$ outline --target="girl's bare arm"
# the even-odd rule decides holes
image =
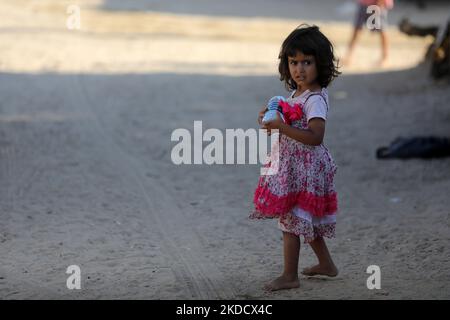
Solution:
[[[302,143],[308,145],[316,146],[322,144],[325,132],[325,120],[320,118],[312,118],[308,123],[308,129],[301,129],[293,127],[283,122],[277,114],[277,119],[269,122],[262,127],[269,130],[274,129],[278,129],[280,133],[285,135]]]
[[[318,118],[312,118],[308,123],[308,129],[301,129],[293,127],[284,123],[281,124],[279,129],[280,133],[285,135],[302,143],[308,145],[316,146],[320,145],[323,141],[325,130],[325,120]]]

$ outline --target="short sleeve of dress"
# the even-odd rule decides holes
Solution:
[[[306,102],[305,107],[304,105],[304,110],[308,123],[310,119],[315,118],[321,118],[325,120],[327,119],[327,115],[328,107],[324,99],[321,95],[314,95],[309,98]]]

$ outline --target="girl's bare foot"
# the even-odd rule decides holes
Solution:
[[[291,277],[282,275],[264,286],[264,289],[268,291],[274,291],[286,289],[298,288],[299,286],[299,280],[297,276],[295,276]]]
[[[352,61],[350,56],[347,56],[343,58],[341,62],[343,63],[341,64],[343,67],[347,67],[351,66],[352,62]]]
[[[379,68],[383,68],[388,66],[388,58],[386,57],[382,57],[384,58],[381,58],[377,64],[377,65]]]
[[[302,274],[308,276],[324,275],[329,277],[333,277],[337,276],[338,272],[338,270],[335,265],[331,265],[323,266],[319,264],[317,265],[303,269]]]

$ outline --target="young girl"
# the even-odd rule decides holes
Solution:
[[[326,88],[338,73],[332,45],[316,26],[301,25],[290,34],[283,42],[279,56],[279,64],[280,80],[285,81],[286,88],[294,92],[287,98],[288,108],[283,107],[283,113],[287,123],[283,122],[279,116],[274,120],[264,124],[260,122],[267,108],[263,109],[259,114],[258,122],[267,130],[278,129],[280,133],[278,171],[275,175],[261,175],[254,197],[255,210],[249,218],[279,218],[278,226],[283,231],[284,261],[284,270],[281,276],[266,285],[266,289],[271,291],[299,287],[298,265],[300,246],[300,236],[304,236],[304,241],[310,245],[317,256],[319,263],[312,267],[304,269],[302,273],[307,276],[324,275],[333,277],[337,275],[338,271],[329,253],[323,237],[334,237],[337,207],[337,197],[334,187],[333,179],[337,168],[328,150],[323,144],[329,102]]]

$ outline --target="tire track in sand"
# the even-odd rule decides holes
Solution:
[[[149,182],[145,174],[146,170],[139,161],[125,152],[106,131],[101,119],[90,100],[86,87],[83,85],[81,75],[70,77],[71,84],[69,84],[71,101],[72,106],[91,117],[93,128],[89,127],[84,129],[92,133],[92,138],[97,140],[102,154],[122,175],[125,181],[138,188],[148,208],[149,215],[141,216],[142,220],[151,225],[156,226],[161,240],[161,246],[166,254],[166,259],[171,262],[171,267],[178,281],[185,284],[188,291],[189,298],[198,299],[233,299],[236,294],[223,273],[218,270],[214,263],[202,254],[202,246],[198,236],[189,226],[189,222],[177,206],[176,202],[162,186]]]

